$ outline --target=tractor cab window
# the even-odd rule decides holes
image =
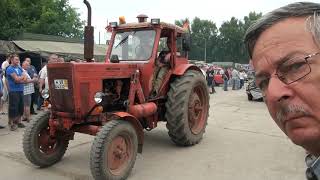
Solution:
[[[167,44],[167,39],[169,38],[165,37],[161,37],[159,41],[158,50],[158,54],[162,51],[170,51],[170,49]]]
[[[181,37],[177,37],[176,41],[177,55],[179,57],[186,57],[186,53],[187,54],[184,50],[183,52],[182,43],[182,37],[180,36]]]
[[[170,51],[170,47],[168,47],[168,37],[161,37],[159,43],[158,48],[157,52],[158,50],[158,56],[163,52],[168,52]],[[177,49],[176,56],[179,57],[185,57],[186,53],[186,52],[183,51],[182,44],[182,37],[180,36],[181,37],[177,37],[176,42],[176,51]]]
[[[110,57],[125,61],[142,61],[147,60],[151,57],[155,39],[155,34],[157,33],[153,30],[141,30],[139,31],[133,31],[119,32],[116,34]]]

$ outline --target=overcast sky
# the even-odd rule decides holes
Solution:
[[[101,32],[101,43],[105,42],[106,34],[104,29],[106,26],[108,21],[118,21],[118,16],[125,16],[127,22],[136,22],[136,16],[139,14],[145,14],[149,16],[149,18],[159,18],[164,22],[174,23],[174,20],[183,19],[187,17],[191,20],[195,17],[199,17],[201,19],[205,19],[210,20],[216,23],[218,27],[225,21],[227,21],[233,16],[239,19],[241,19],[252,11],[265,13],[279,7],[290,3],[297,2],[293,0],[197,0],[193,1],[181,0],[118,0],[87,0],[90,2],[92,9],[92,24],[95,28],[95,40],[98,41],[98,33]],[[77,10],[81,15],[81,19],[86,20],[87,16],[87,11],[86,7],[83,3],[83,0],[69,0],[71,6],[77,9]],[[312,0],[315,2],[320,0]]]

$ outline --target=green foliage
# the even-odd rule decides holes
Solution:
[[[21,32],[23,28],[23,20],[21,16],[19,10],[18,12],[18,7],[14,0],[1,0],[0,3],[0,13],[1,11],[0,20],[0,39],[10,40],[11,39]]]
[[[228,61],[245,62],[246,58],[244,53],[247,51],[242,51],[244,47],[243,44],[243,39],[242,41],[245,32],[244,31],[243,25],[242,21],[239,20],[233,17],[232,17],[230,21],[224,22],[219,29],[220,33],[222,47],[224,52],[228,52],[222,57]]]
[[[83,28],[84,22],[80,20],[79,15],[74,8],[70,7],[68,0],[5,0],[1,0],[0,5],[0,12],[2,12],[0,22],[0,39],[12,39],[22,32],[39,33],[39,34],[56,35],[67,37],[74,37],[81,38],[83,35]]]
[[[205,60],[205,58],[207,62],[215,62],[213,61],[225,62],[230,61],[240,63],[248,63],[249,57],[246,50],[243,42],[243,38],[246,31],[251,24],[256,20],[262,16],[262,13],[250,12],[248,16],[245,16],[242,21],[234,17],[233,17],[228,21],[224,22],[219,29],[214,22],[207,20],[202,20],[198,17],[194,18],[191,24],[191,34],[192,40],[191,51],[189,55],[189,59]],[[182,26],[184,20],[178,20],[174,22],[177,25]]]

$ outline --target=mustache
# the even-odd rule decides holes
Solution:
[[[285,104],[281,104],[277,113],[276,114],[276,120],[280,123],[282,124],[286,119],[289,115],[292,116],[309,116],[310,114],[304,107],[297,105],[292,104],[292,105]]]

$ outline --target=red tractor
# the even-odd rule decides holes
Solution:
[[[173,142],[180,146],[189,146],[199,143],[203,136],[207,122],[209,106],[209,96],[205,79],[200,69],[189,63],[187,58],[190,45],[190,37],[188,31],[180,27],[162,22],[158,19],[152,19],[150,23],[145,16],[139,16],[139,23],[130,23],[124,24],[110,23],[108,29],[112,31],[112,37],[110,41],[105,63],[88,62],[84,63],[58,63],[48,64],[49,89],[51,109],[44,112],[31,121],[30,125],[26,128],[23,139],[23,149],[27,159],[37,166],[42,167],[50,166],[61,160],[68,146],[69,140],[73,139],[75,132],[89,134],[95,136],[90,155],[90,165],[92,174],[95,179],[120,180],[127,178],[134,165],[137,153],[141,153],[144,139],[144,130],[151,130],[157,127],[158,122],[165,121],[168,133]],[[85,1],[89,9],[88,24],[85,29],[85,57],[89,62],[93,57],[93,29],[90,25],[91,12],[89,3]]]

